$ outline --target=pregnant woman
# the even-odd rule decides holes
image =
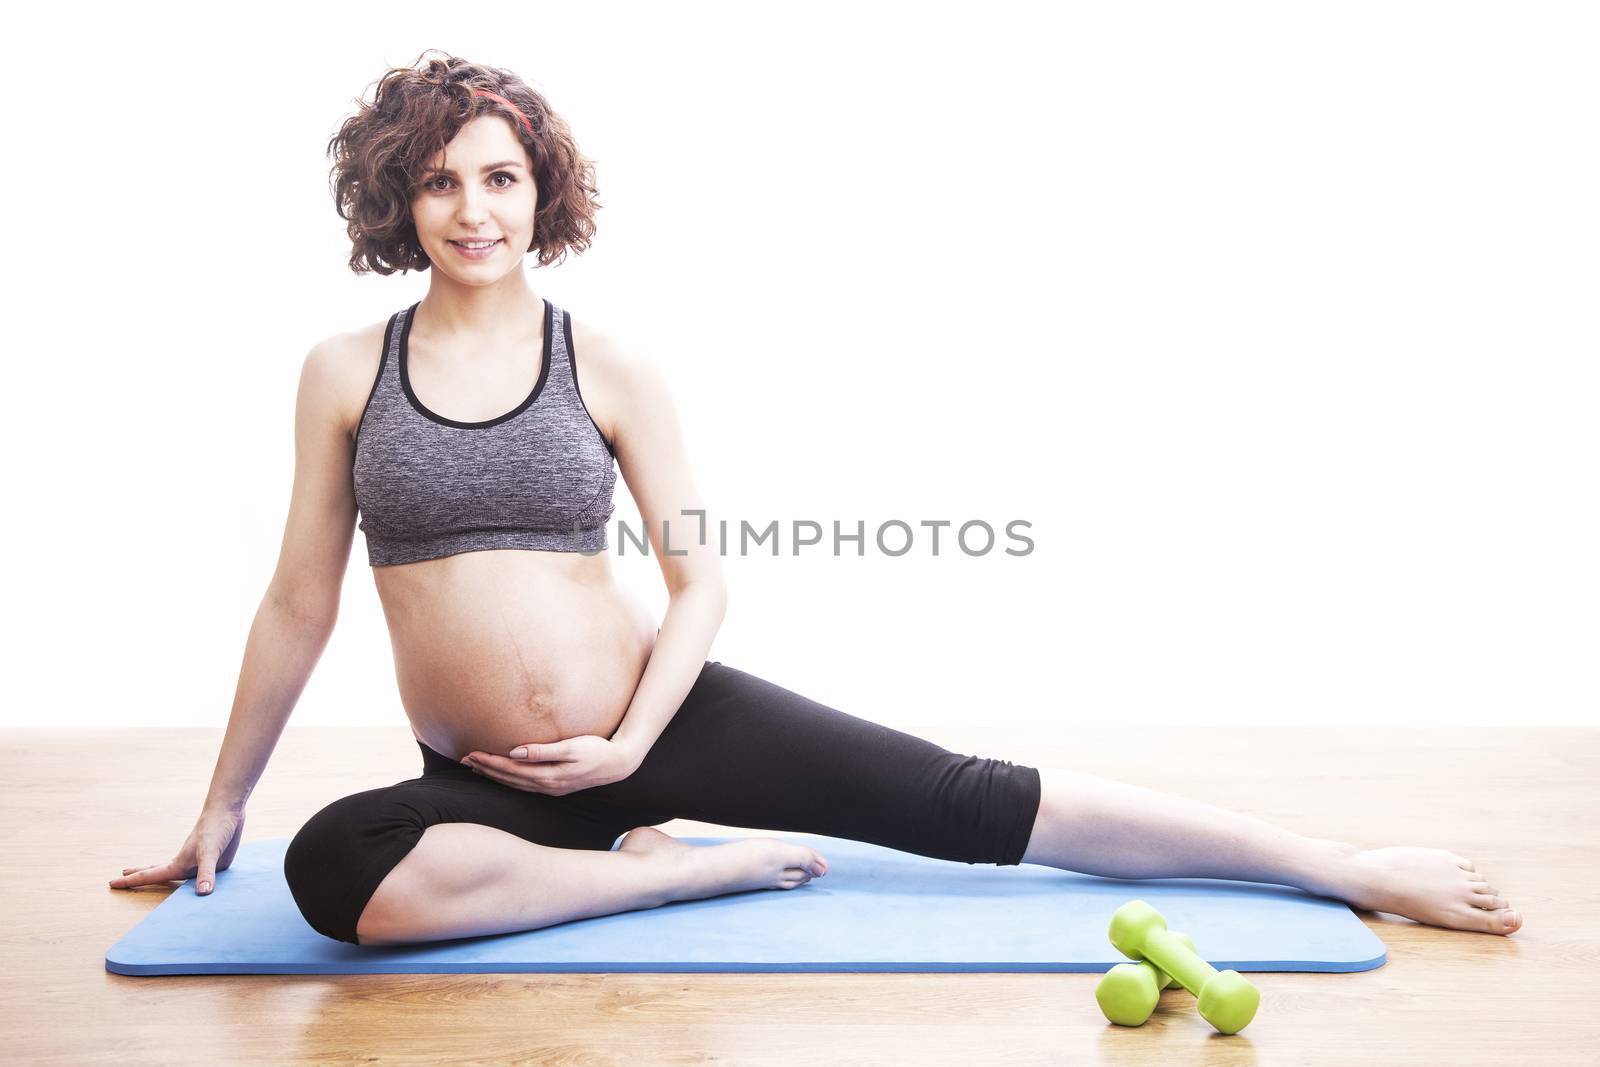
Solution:
[[[208,795],[194,829],[171,862],[125,870],[114,889],[194,877],[203,895],[232,861],[243,834],[246,801],[332,631],[355,527],[361,529],[392,641],[399,691],[423,759],[420,777],[341,798],[311,817],[285,853],[285,877],[308,924],[330,938],[368,946],[502,933],[743,890],[793,888],[828,873],[824,855],[772,837],[694,848],[651,828],[673,819],[838,836],[962,863],[1040,864],[1116,878],[1203,877],[1280,883],[1435,925],[1506,935],[1521,919],[1465,858],[1431,847],[1373,849],[1299,835],[1247,815],[1083,773],[965,755],[839,711],[707,657],[728,599],[716,549],[699,543],[704,511],[661,371],[531,288],[521,265],[529,251],[545,266],[587,246],[593,231],[594,171],[545,99],[510,72],[446,57],[390,71],[332,139],[337,200],[352,240],[355,272],[432,269],[426,296],[386,320],[318,343],[304,359],[295,415],[296,469],[280,560],[250,633],[233,709]],[[614,579],[605,549],[618,469],[639,506],[670,597],[660,623]]]

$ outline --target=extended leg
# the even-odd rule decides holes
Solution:
[[[730,826],[810,833],[858,840],[931,857],[971,863],[1017,864],[1021,861],[1040,798],[1040,775],[1031,767],[952,752],[932,742],[838,710],[735,668],[711,661],[634,774],[620,782],[579,793],[598,811],[612,805],[611,823],[619,826],[686,818]]]
[[[1440,849],[1408,847],[1368,850],[1334,840],[1305,837],[1255,817],[1131,784],[1067,770],[1041,769],[1041,800],[1024,861],[1100,876],[1132,879],[1174,877],[1218,878],[1288,885],[1378,911],[1392,912],[1435,925],[1494,933],[1509,933],[1521,926],[1521,919],[1465,859]]]
[[[1355,846],[1325,839],[1307,838],[1260,819],[1204,803],[1115,780],[1056,768],[1041,768],[1041,802],[1023,861],[1112,878],[1206,877],[1288,885],[1331,896],[1337,874],[1359,850]]]
[[[1518,917],[1466,860],[1440,849],[1402,848],[1363,851],[1342,842],[1304,837],[1251,816],[1113,780],[952,753],[926,740],[849,715],[747,673],[710,662],[637,772],[623,782],[591,791],[597,803],[617,804],[622,816],[648,812],[642,823],[687,818],[735,826],[814,833],[866,841],[910,852],[961,861],[1006,864],[1030,862],[1111,878],[1206,877],[1284,884],[1437,925],[1505,934],[1521,925]]]

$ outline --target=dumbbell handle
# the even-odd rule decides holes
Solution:
[[[1198,997],[1207,983],[1218,974],[1217,970],[1177,938],[1172,931],[1165,929],[1153,929],[1147,932],[1144,944],[1144,959],[1159,970],[1171,976],[1192,994]]]

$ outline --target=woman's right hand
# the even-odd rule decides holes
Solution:
[[[215,872],[229,867],[241,842],[245,819],[244,809],[208,809],[203,810],[188,838],[175,857],[167,863],[140,868],[125,868],[122,877],[109,881],[109,887],[116,889],[129,889],[148,884],[196,877],[196,895],[208,895],[215,885]]]

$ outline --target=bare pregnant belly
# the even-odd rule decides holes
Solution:
[[[457,760],[471,750],[505,754],[518,744],[550,742],[586,734],[610,737],[624,717],[654,644],[659,625],[634,594],[614,582],[605,553],[590,556],[518,549],[474,552],[373,570],[390,632],[401,699],[415,735],[432,749]]]

